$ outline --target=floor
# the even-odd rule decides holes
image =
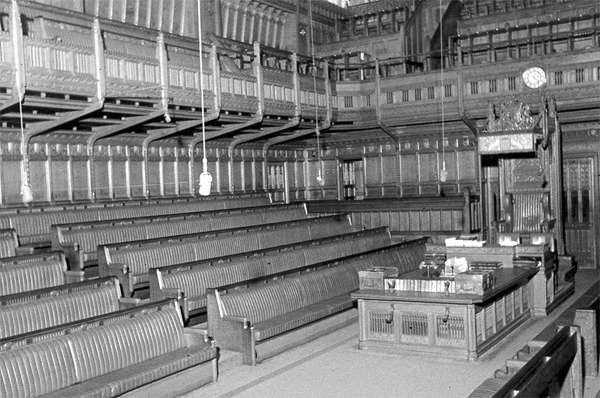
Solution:
[[[351,325],[306,344],[267,360],[255,367],[241,365],[238,353],[222,352],[219,381],[187,394],[183,398],[220,397],[252,398],[257,397],[326,397],[330,398],[341,397],[349,398],[390,396],[404,398],[454,398],[465,397],[486,378],[491,376],[495,369],[503,367],[505,361],[549,324],[598,278],[597,271],[581,271],[576,274],[576,293],[546,318],[528,320],[524,327],[510,334],[505,345],[484,355],[479,361],[471,362],[420,357],[413,355],[395,355],[357,350],[358,324]],[[600,389],[600,380],[587,378],[584,398],[595,397]]]

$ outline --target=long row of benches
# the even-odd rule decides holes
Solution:
[[[189,234],[269,223],[289,221],[307,217],[306,205],[301,204],[291,205],[272,205],[186,213],[178,213],[122,219],[76,223],[52,225],[52,249],[64,252],[69,263],[70,269],[83,269],[87,266],[97,264],[97,247],[105,244],[154,239],[185,234]]]
[[[64,324],[116,311],[137,304],[137,299],[122,298],[120,287],[116,278],[106,277],[108,278],[92,279],[80,282],[24,292],[12,295],[0,296],[0,339]]]
[[[129,397],[141,397],[154,396],[153,389],[158,381],[162,388],[175,396],[217,379],[217,366],[218,352],[215,346],[201,335],[183,327],[183,321],[177,305],[174,301],[166,300],[137,307],[6,339],[0,341],[0,397],[7,398],[36,397],[114,397],[130,392]]]
[[[281,274],[276,278],[272,277],[207,289],[208,334],[215,339],[218,346],[242,353],[244,363],[255,365],[259,361],[296,345],[332,331],[356,320],[357,314],[353,309],[353,302],[349,293],[358,288],[358,271],[373,266],[396,266],[401,274],[417,267],[425,252],[426,238],[401,243],[362,254],[351,256],[321,264],[314,270],[306,266],[304,272],[293,271]]]
[[[206,312],[206,292],[208,288],[238,283],[301,268],[327,261],[334,260],[348,255],[367,252],[387,247],[392,243],[389,231],[385,226],[377,229],[366,230],[314,240],[306,241],[265,249],[215,258],[208,260],[175,265],[161,268],[152,268],[149,273],[150,283],[150,300],[173,298],[178,299],[183,311],[184,319]]]
[[[5,258],[0,259],[0,296],[14,294],[26,291],[51,287],[81,281],[84,276],[82,271],[69,271],[63,253],[57,252],[50,253],[45,253]]]
[[[44,208],[28,208],[11,211],[6,210],[4,214],[0,214],[0,228],[11,228],[15,230],[22,245],[48,245],[51,240],[51,225],[118,219],[179,213],[194,212],[251,206],[258,206],[270,203],[268,196],[251,194],[246,196],[233,196],[217,199],[211,197],[151,204],[142,202],[137,205],[114,205],[98,207],[81,207],[51,210]]]
[[[98,251],[98,269],[101,276],[115,275],[119,278],[125,295],[131,295],[135,290],[148,287],[148,272],[151,267],[160,267],[202,260],[214,257],[255,250],[346,233],[352,230],[351,224],[347,215],[335,215],[333,216],[298,220],[195,234],[180,235],[172,237],[129,242],[99,246]]]

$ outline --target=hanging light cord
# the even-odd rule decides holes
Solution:
[[[316,79],[317,68],[315,55],[314,36],[313,18],[312,5],[312,0],[309,0],[309,14],[310,34],[311,54],[313,69],[313,89],[314,95],[315,117],[315,129],[317,141],[317,148],[318,172],[318,179],[322,178],[321,168],[322,169],[321,163],[320,144],[320,134],[318,112],[317,80]]]
[[[199,52],[200,74],[200,89],[201,111],[201,122],[202,136],[203,158],[203,173],[207,173],[207,169],[206,144],[205,121],[204,96],[204,85],[203,62],[202,27],[202,19],[201,4],[201,0],[198,0],[198,40]]]
[[[443,5],[442,0],[440,0],[440,67],[441,65],[440,71],[441,91],[440,95],[441,99],[441,122],[442,144],[442,169],[445,174],[446,169],[445,152],[445,119],[444,98],[445,94],[444,75],[444,67],[443,44]]]

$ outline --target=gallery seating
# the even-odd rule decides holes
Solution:
[[[179,309],[173,301],[162,301],[131,310],[98,317],[0,341],[0,396],[8,398],[44,396],[49,397],[114,397],[130,392],[127,396],[144,397],[155,396],[157,385],[175,395],[181,394],[217,379],[217,349],[201,335],[192,330],[184,329]]]
[[[169,214],[254,206],[270,204],[270,198],[264,194],[252,194],[247,196],[240,196],[234,195],[223,198],[197,198],[186,200],[149,204],[143,202],[133,205],[129,205],[124,202],[120,205],[116,206],[109,205],[100,207],[77,207],[73,208],[45,210],[44,208],[30,208],[10,209],[0,213],[0,228],[14,228],[22,245],[49,246],[51,239],[51,225],[117,219]]]
[[[206,310],[206,288],[228,285],[305,267],[309,265],[332,260],[349,255],[385,247],[391,244],[391,237],[387,227],[375,228],[321,239],[295,243],[288,245],[214,258],[207,260],[159,268],[152,268],[149,273],[150,283],[150,299],[155,300],[167,298],[177,298],[182,308],[184,319],[188,319],[192,315],[203,314]]]
[[[352,308],[353,302],[349,293],[359,288],[358,271],[374,266],[398,266],[400,273],[415,269],[424,255],[426,238],[405,242],[375,250],[367,254],[361,254],[325,263],[321,263],[317,269],[299,274],[281,275],[277,278],[263,279],[264,283],[245,282],[207,290],[208,333],[221,348],[228,349],[242,353],[244,363],[254,365],[266,358],[355,321],[357,314]],[[398,264],[399,256],[403,260]]]
[[[52,227],[52,249],[65,252],[71,270],[82,270],[89,265],[95,265],[97,261],[97,245],[150,239],[238,227],[293,220],[307,217],[306,207],[302,204],[272,205],[186,213],[182,213],[99,221],[54,225]]]
[[[11,257],[0,259],[0,296],[15,294],[27,291],[51,287],[79,281],[83,280],[83,272],[77,271],[68,271],[67,264],[64,255],[59,252],[51,252],[24,256]]]
[[[116,278],[106,277],[108,278],[92,279],[82,282],[64,285],[5,296],[0,296],[0,339],[29,332],[43,329],[79,320],[116,311],[127,306],[136,305],[137,299],[121,299],[121,291]]]
[[[320,238],[350,232],[351,224],[347,215],[334,215],[334,216],[314,218],[209,232],[107,245],[103,245],[98,248],[98,269],[101,276],[114,275],[119,277],[125,296],[133,294],[134,290],[148,286],[148,270],[153,268],[196,261],[220,256],[277,246],[284,244]]]

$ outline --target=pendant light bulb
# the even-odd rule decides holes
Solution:
[[[32,202],[33,200],[33,196],[32,189],[29,183],[23,183],[22,187],[21,185],[21,190],[22,200],[24,204],[28,204]]]
[[[207,162],[206,156],[203,160],[203,171],[200,175],[199,182],[199,192],[200,196],[209,196],[211,191],[212,177],[208,171]]]

